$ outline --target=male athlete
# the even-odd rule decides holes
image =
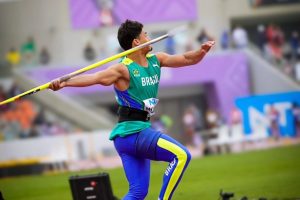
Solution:
[[[202,59],[214,44],[214,41],[209,41],[201,45],[200,49],[187,52],[181,55],[169,55],[165,53],[149,54],[153,47],[148,46],[129,55],[123,58],[120,63],[111,66],[104,70],[91,74],[76,76],[64,82],[57,80],[52,81],[50,89],[57,90],[66,87],[83,87],[98,84],[106,86],[113,84],[119,108],[118,112],[119,120],[111,133],[110,140],[114,141],[115,148],[121,158],[127,179],[129,183],[129,191],[123,199],[126,200],[144,200],[148,192],[150,173],[150,160],[170,162],[163,177],[163,182],[159,197],[159,200],[169,200],[181,179],[184,172],[191,158],[189,151],[182,145],[172,138],[162,133],[151,128],[150,118],[154,113],[154,108],[158,102],[157,95],[161,71],[161,67],[169,67],[174,68],[197,64]],[[147,34],[143,29],[143,25],[136,21],[127,20],[120,27],[118,31],[118,39],[121,47],[126,50],[142,44],[149,41]]]

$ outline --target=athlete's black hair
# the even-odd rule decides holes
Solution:
[[[143,23],[142,25],[141,23],[136,21],[132,21],[127,19],[124,23],[121,24],[118,31],[118,40],[121,47],[125,50],[132,48],[132,41],[139,36],[142,31],[143,27]]]

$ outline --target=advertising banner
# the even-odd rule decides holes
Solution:
[[[257,130],[261,130],[263,129],[268,132],[270,136],[275,134],[277,136],[292,137],[296,135],[296,122],[300,117],[300,92],[288,92],[290,93],[285,93],[265,95],[253,96],[244,98],[240,98],[236,100],[236,104],[241,111],[242,112],[244,132],[247,134],[251,134]]]

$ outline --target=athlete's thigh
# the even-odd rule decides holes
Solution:
[[[114,143],[116,149],[118,153],[121,158],[126,176],[128,180],[131,185],[134,184],[134,185],[139,184],[147,185],[147,187],[149,183],[150,171],[150,160],[147,159],[143,157],[139,157],[136,152],[136,144],[139,133],[134,133],[136,134],[132,134],[125,137],[119,137],[115,138]]]
[[[139,157],[145,158],[158,161],[165,161],[170,162],[177,156],[176,153],[186,151],[186,148],[176,140],[169,136],[153,129],[149,128],[142,131],[137,135],[136,143],[136,155]]]
[[[142,185],[144,187],[148,188],[149,184],[150,174],[150,160],[141,158],[138,158],[134,156],[126,154],[122,154],[121,157],[125,173],[128,180],[130,184],[130,186]]]
[[[185,152],[187,151],[186,147],[173,138],[165,134],[161,134],[161,135],[157,142],[156,153],[156,160],[159,161],[166,161],[170,162],[178,155],[175,155],[179,152]]]

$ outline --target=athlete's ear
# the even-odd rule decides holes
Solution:
[[[140,45],[140,40],[138,39],[134,39],[132,44],[134,45],[132,46],[136,46]]]

